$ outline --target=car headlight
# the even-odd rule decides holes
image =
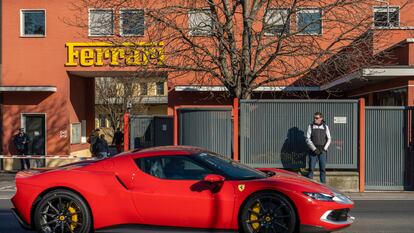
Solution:
[[[354,204],[354,202],[347,196],[343,194],[339,193],[335,193],[335,195],[333,199],[336,202],[342,204]]]
[[[334,202],[342,204],[353,204],[353,201],[345,195],[337,193],[334,193],[334,195],[332,195],[321,193],[308,192],[304,192],[304,194],[310,197],[315,200],[322,201],[327,201]]]
[[[327,194],[321,193],[305,192],[304,193],[304,194],[310,197],[315,200],[324,201],[334,201],[334,196]]]

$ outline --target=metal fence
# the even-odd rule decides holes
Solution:
[[[182,109],[179,109],[178,113],[179,121],[179,145],[188,145],[201,147],[217,153],[231,157],[232,151],[232,121],[231,108],[186,108]]]
[[[356,169],[357,167],[358,107],[358,100],[242,100],[240,103],[240,154],[241,162],[256,167],[305,168],[309,151],[305,141],[305,138],[308,125],[313,121],[313,115],[317,110],[323,113],[326,122],[330,129],[332,136],[332,143],[328,151],[328,159],[327,168]]]
[[[406,169],[407,135],[408,120],[412,110],[405,107],[366,107],[365,142],[365,188],[368,190],[404,190],[406,185],[405,173]]]
[[[173,118],[170,116],[131,116],[130,121],[130,148],[134,149],[137,148],[146,148],[150,147],[159,146],[173,145]]]

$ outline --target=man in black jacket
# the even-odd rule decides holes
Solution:
[[[319,161],[320,179],[321,183],[326,183],[326,169],[327,151],[331,142],[331,136],[329,128],[326,124],[323,118],[323,114],[320,112],[316,112],[314,115],[314,119],[313,123],[309,125],[307,130],[306,137],[306,142],[311,152],[309,156],[309,169],[308,178],[312,179],[316,165],[316,162]]]
[[[120,128],[117,128],[116,132],[115,132],[113,137],[112,144],[116,146],[117,154],[121,153],[121,146],[123,142],[124,136],[124,135],[120,130]]]
[[[93,145],[94,149],[94,150],[97,154],[97,157],[100,159],[107,158],[109,155],[109,147],[107,142],[105,139],[105,135],[103,134],[99,137],[97,138],[95,144]]]
[[[30,140],[27,134],[25,133],[24,128],[20,128],[19,133],[14,136],[13,142],[15,147],[18,154],[19,155],[27,155],[28,151],[28,145],[30,141]],[[30,160],[28,159],[21,159],[21,168],[22,170],[26,169],[30,169]]]
[[[87,141],[89,144],[90,142],[90,150],[92,157],[96,157],[98,152],[94,151],[94,145],[99,137],[99,135],[100,129],[95,129],[94,131],[93,129]]]

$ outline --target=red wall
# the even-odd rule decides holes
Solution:
[[[69,141],[71,123],[87,120],[87,135],[94,126],[94,86],[92,78],[80,77],[70,75],[68,71],[85,71],[108,70],[108,68],[69,68],[64,66],[66,59],[66,53],[65,42],[86,42],[94,39],[87,37],[87,29],[71,26],[66,22],[75,20],[79,15],[84,22],[87,18],[87,7],[80,12],[71,11],[73,1],[67,0],[3,0],[2,23],[1,27],[3,31],[2,36],[3,47],[1,51],[3,60],[2,69],[2,86],[27,86],[32,85],[57,87],[57,93],[19,93],[15,92],[9,93],[4,93],[3,112],[3,150],[5,154],[11,153],[10,144],[12,137],[17,131],[20,126],[20,117],[22,113],[45,113],[47,117],[47,154],[52,155],[63,155],[71,153],[71,147]],[[46,9],[46,36],[42,38],[26,38],[20,37],[20,9]],[[222,93],[216,93],[214,101],[210,93],[181,92],[169,91],[169,114],[172,113],[173,106],[177,105],[200,104],[232,104],[231,100]],[[378,48],[388,47],[408,37],[414,37],[411,30],[400,30],[381,31],[378,35],[385,41]],[[414,4],[410,3],[401,10],[401,26],[414,26]],[[176,80],[169,80],[170,89],[176,84],[183,85],[189,85],[193,84],[194,75],[188,75]],[[147,36],[137,38],[126,38],[136,41],[148,41]],[[409,64],[414,63],[414,54],[410,51],[408,58]],[[391,5],[402,5],[407,1],[391,1]],[[60,138],[60,131],[66,132],[67,138]],[[203,84],[220,84],[214,80]],[[111,67],[110,71],[118,71]]]
[[[66,155],[70,153],[70,145],[69,141],[70,131],[70,123],[88,119],[89,129],[94,122],[90,114],[93,113],[93,102],[90,102],[93,97],[93,90],[86,90],[94,87],[86,82],[75,84],[75,88],[70,88],[71,81],[64,66],[66,59],[65,43],[78,40],[79,30],[64,23],[63,19],[72,15],[68,1],[48,0],[41,0],[37,1],[3,1],[2,23],[3,37],[3,45],[2,54],[3,58],[2,85],[7,86],[57,86],[57,93],[24,93],[12,92],[4,93],[3,118],[3,153],[8,154],[13,152],[11,144],[12,137],[17,131],[20,126],[20,113],[45,113],[47,128],[47,155]],[[46,36],[42,38],[26,38],[20,37],[20,9],[46,9]],[[61,137],[60,132],[66,132],[67,138]]]

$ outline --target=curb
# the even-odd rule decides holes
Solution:
[[[414,201],[414,192],[366,192],[362,193],[346,193],[346,195],[350,196],[352,200],[360,201],[362,200],[383,201]]]

